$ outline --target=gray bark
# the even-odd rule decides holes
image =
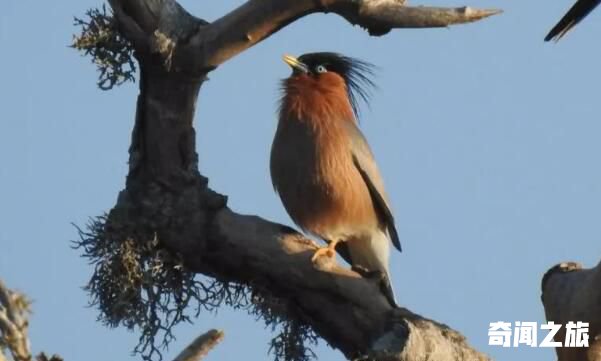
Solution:
[[[562,328],[553,340],[565,344],[566,333],[565,326],[570,321],[575,322],[580,321],[589,323],[589,348],[558,347],[556,350],[559,361],[601,361],[601,262],[595,268],[585,269],[579,264],[574,262],[564,262],[553,267],[546,272],[542,281],[542,294],[541,299],[543,303],[547,320],[562,324]]]

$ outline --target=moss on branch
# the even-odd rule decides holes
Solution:
[[[85,288],[90,296],[90,304],[100,309],[98,320],[110,327],[122,326],[140,332],[140,338],[134,349],[145,360],[162,360],[162,351],[175,339],[174,327],[183,322],[191,322],[202,310],[212,312],[223,306],[229,306],[235,309],[243,309],[258,319],[264,320],[266,326],[276,333],[270,344],[269,352],[273,355],[275,361],[307,361],[316,358],[310,346],[317,343],[318,337],[312,329],[298,317],[289,301],[283,301],[265,289],[202,277],[186,269],[181,258],[165,249],[156,233],[139,231],[129,227],[118,226],[115,222],[110,222],[107,214],[90,220],[84,228],[77,227],[80,239],[74,242],[74,248],[82,251],[82,255],[94,266],[94,272]]]
[[[71,46],[87,56],[91,56],[93,62],[97,67],[99,72],[98,87],[103,90],[109,90],[128,81],[135,82],[135,77],[136,67],[133,55],[133,46],[121,33],[118,29],[118,24],[112,13],[108,12],[104,5],[99,9],[89,9],[85,14],[84,18],[74,17],[74,25],[80,27],[80,33],[74,36]]]

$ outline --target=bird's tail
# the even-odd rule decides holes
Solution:
[[[562,18],[551,30],[547,35],[544,40],[547,41],[553,40],[558,41],[571,29],[592,11],[601,1],[599,0],[578,0]]]
[[[397,308],[399,307],[396,301],[393,287],[392,286],[388,272],[387,272],[383,274],[381,284],[381,289],[384,295],[387,299],[390,304],[393,308]]]

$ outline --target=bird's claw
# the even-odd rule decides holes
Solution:
[[[329,258],[333,258],[335,255],[334,250],[333,250],[329,247],[322,247],[317,250],[312,257],[312,262],[316,262],[320,257],[325,256]]]

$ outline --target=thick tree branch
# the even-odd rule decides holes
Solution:
[[[443,27],[477,21],[502,12],[496,9],[484,10],[467,7],[455,8],[415,7],[405,6],[405,0],[250,0],[233,11],[212,23],[191,16],[174,0],[110,0],[111,5],[121,19],[125,13],[138,24],[138,28],[148,35],[163,34],[177,43],[183,41],[184,46],[179,49],[186,62],[193,64],[198,69],[213,69],[239,53],[263,40],[292,22],[308,14],[319,12],[331,12],[342,16],[352,24],[359,25],[367,30],[373,35],[382,35],[396,28],[422,28]],[[130,31],[134,27],[124,22],[124,29],[129,30],[133,42],[141,44],[139,31]]]
[[[545,273],[542,282],[542,294],[541,298],[544,306],[547,320],[564,325],[554,340],[564,344],[566,335],[565,326],[569,321],[574,322],[581,321],[590,323],[589,336],[589,348],[556,348],[559,361],[601,361],[601,263],[590,269],[583,269],[580,264],[573,262],[566,262],[555,266]]]
[[[208,66],[217,66],[237,54],[261,41],[288,24],[305,15],[317,12],[330,12],[338,14],[352,23],[367,29],[373,35],[382,35],[394,28],[410,28],[445,27],[450,25],[471,22],[499,13],[499,10],[480,10],[468,8],[445,8],[411,7],[405,6],[405,0],[320,0],[269,0],[252,0],[213,23],[192,40],[192,44],[201,46]]]
[[[471,348],[460,334],[445,325],[425,318],[406,309],[393,309],[384,296],[377,280],[363,278],[358,274],[331,261],[324,260],[316,266],[310,260],[316,248],[313,242],[287,227],[266,221],[258,217],[239,215],[222,206],[219,196],[197,184],[184,185],[179,191],[165,189],[153,194],[160,185],[150,185],[151,190],[139,189],[141,180],[128,179],[128,188],[122,192],[116,207],[111,211],[104,236],[110,239],[123,239],[151,231],[157,234],[162,244],[181,257],[187,269],[226,281],[250,285],[260,294],[265,292],[278,299],[279,305],[270,312],[280,312],[282,317],[298,320],[309,325],[332,346],[341,350],[348,359],[370,356],[378,360],[408,361],[429,359],[439,361],[488,360],[488,357]]]

